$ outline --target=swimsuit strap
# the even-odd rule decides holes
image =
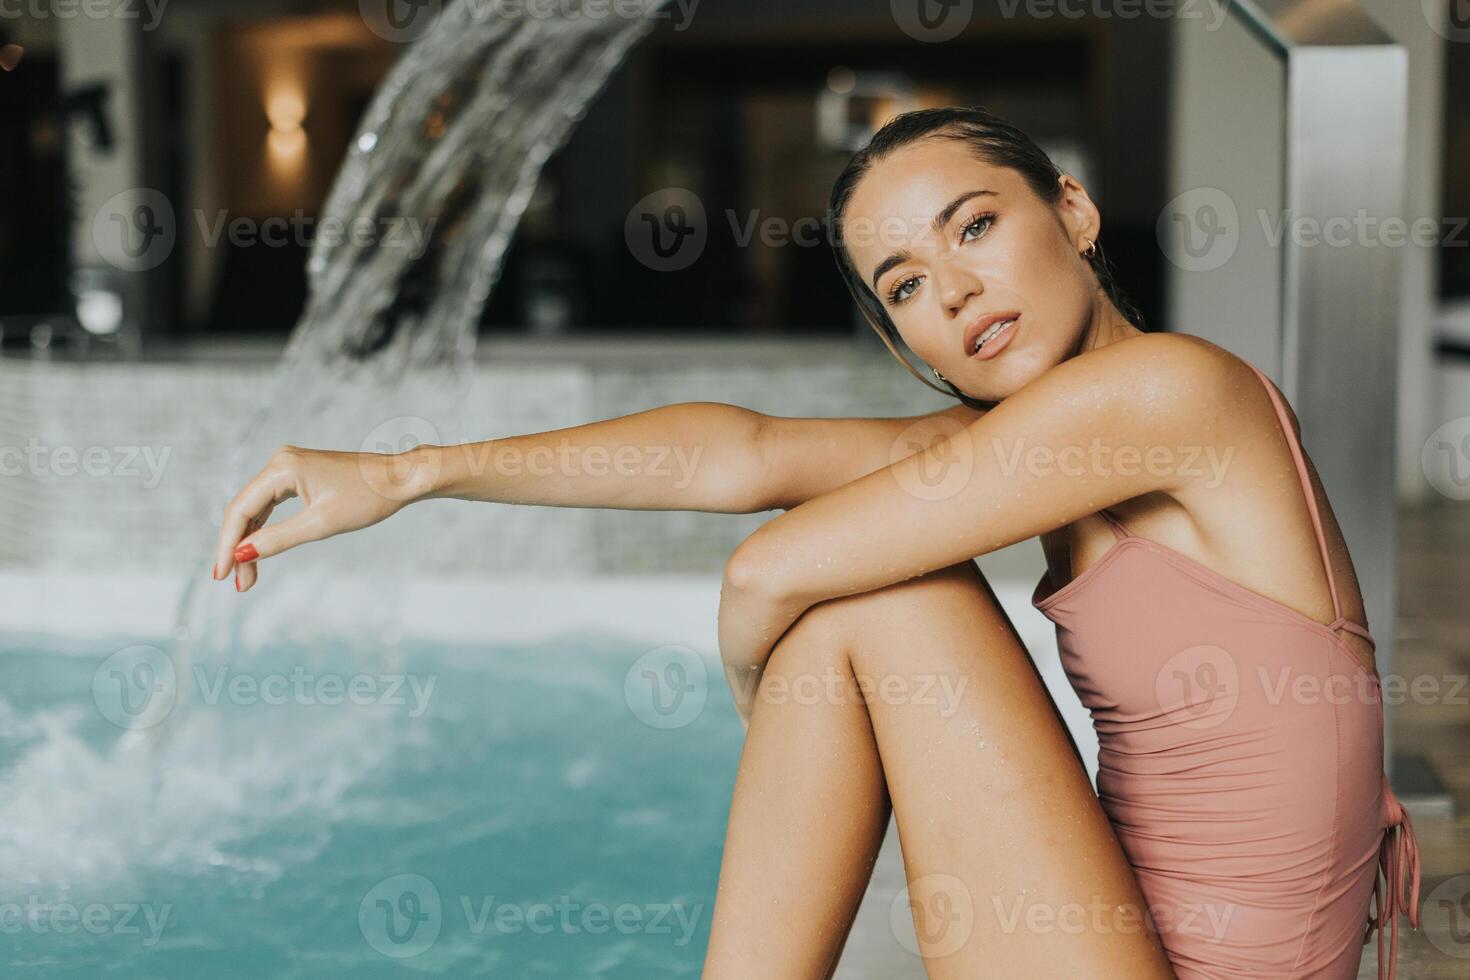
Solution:
[[[1126,527],[1123,523],[1110,513],[1106,508],[1098,512],[1101,517],[1103,517],[1113,531],[1115,539],[1122,539],[1128,537],[1135,536]]]
[[[1376,651],[1376,640],[1369,631],[1359,624],[1340,615],[1333,623],[1329,625],[1329,629],[1343,628],[1369,641]]]
[[[1382,778],[1382,789],[1386,812],[1386,825],[1380,847],[1372,897],[1373,912],[1368,919],[1363,942],[1367,943],[1376,929],[1378,933],[1378,975],[1381,980],[1395,980],[1400,913],[1407,914],[1412,928],[1420,929],[1420,853],[1409,816],[1393,793],[1385,773]],[[1384,943],[1383,926],[1387,926],[1388,942]]]
[[[1308,507],[1331,594],[1335,619],[1330,628],[1346,627],[1351,628],[1358,625],[1343,618],[1328,550],[1316,501],[1305,459],[1282,399],[1266,375],[1253,364],[1246,362],[1260,379],[1271,399],[1292,453]],[[1355,632],[1366,633],[1360,626]]]

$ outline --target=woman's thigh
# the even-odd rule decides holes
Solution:
[[[930,977],[1174,977],[1157,937],[1146,919],[1144,898],[1046,687],[989,584],[971,561],[871,592],[824,602],[808,610],[796,627],[829,631],[865,700],[904,854],[915,928]]]

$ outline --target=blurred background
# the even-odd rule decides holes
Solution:
[[[769,517],[434,504],[348,541],[282,558],[251,596],[202,595],[219,508],[279,443],[381,451],[551,429],[681,401],[715,400],[783,416],[908,416],[947,404],[895,365],[845,295],[822,224],[832,181],[855,149],[893,113],[926,106],[981,104],[1029,132],[1100,204],[1105,250],[1149,328],[1201,334],[1262,366],[1291,398],[1358,565],[1387,690],[1388,768],[1423,848],[1426,930],[1403,936],[1403,976],[1463,976],[1470,967],[1470,711],[1466,549],[1470,539],[1470,11],[1464,0],[1169,0],[810,0],[601,5],[570,0],[20,0],[0,6],[0,830],[0,950],[14,976],[115,976],[698,975],[740,735],[713,643],[719,574],[732,548]],[[892,832],[838,976],[921,976]],[[1095,773],[1096,739],[1058,664],[1050,627],[1028,603],[1044,558],[1029,542],[981,558]]]

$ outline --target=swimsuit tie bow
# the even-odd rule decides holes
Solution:
[[[1385,773],[1383,787],[1386,815],[1386,828],[1379,848],[1378,867],[1374,880],[1373,901],[1374,913],[1369,916],[1363,942],[1368,943],[1375,928],[1379,930],[1378,960],[1380,980],[1394,980],[1399,927],[1398,917],[1401,911],[1406,912],[1413,928],[1419,929],[1420,854],[1410,818],[1392,792]],[[1388,949],[1386,959],[1382,931],[1386,924],[1388,933]]]

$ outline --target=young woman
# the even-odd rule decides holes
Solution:
[[[1284,399],[1262,372],[1214,344],[1183,334],[1145,334],[1114,287],[1098,245],[1101,216],[1085,190],[1020,131],[981,109],[950,108],[906,113],[887,124],[838,177],[830,212],[840,268],[861,308],[897,356],[897,334],[961,404],[913,419],[779,419],[716,403],[685,403],[552,432],[388,456],[282,448],[227,508],[214,573],[248,591],[263,557],[385,519],[410,500],[437,497],[562,506],[750,512],[784,510],[741,544],[727,564],[718,623],[720,647],[747,732],[735,788],[704,977],[821,978],[832,975],[892,810],[897,816],[918,940],[930,977],[1351,978],[1374,926],[1390,927],[1379,965],[1392,975],[1400,908],[1418,925],[1418,855],[1409,822],[1382,776],[1383,715],[1372,641],[1350,555]],[[1056,623],[1063,665],[1097,726],[1100,750],[1097,794],[1036,671],[972,557],[1039,535],[1049,564],[1032,602]],[[609,452],[654,444],[703,450],[692,480],[629,468],[537,477],[484,465],[491,450],[522,454],[563,444]],[[296,495],[306,507],[292,519],[266,525],[272,506]]]

